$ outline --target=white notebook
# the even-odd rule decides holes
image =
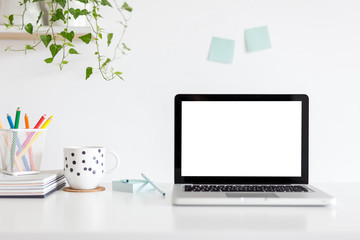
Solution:
[[[13,176],[8,175],[0,173],[0,197],[45,197],[54,191],[61,188],[65,186],[65,179],[64,174],[62,170],[49,170],[45,171],[42,171],[38,174],[33,175]]]

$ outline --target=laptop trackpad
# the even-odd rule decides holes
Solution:
[[[229,198],[278,198],[278,196],[274,193],[226,193],[226,196]]]

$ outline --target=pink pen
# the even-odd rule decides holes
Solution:
[[[26,145],[27,147],[27,145],[33,136],[36,132],[31,132],[27,137],[23,144],[22,143],[22,147],[23,149]],[[46,114],[44,114],[40,119],[36,125],[35,125],[34,129],[38,129],[45,119],[46,118]],[[20,152],[20,148],[17,152],[17,156]]]

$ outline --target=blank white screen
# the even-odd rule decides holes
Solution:
[[[292,176],[297,177],[301,176],[301,101],[183,101],[182,106],[182,157],[181,170],[182,176]]]

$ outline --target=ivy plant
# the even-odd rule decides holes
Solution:
[[[69,21],[72,19],[85,18],[91,29],[88,33],[79,36],[80,41],[89,45],[94,44],[95,48],[91,47],[91,49],[96,49],[94,53],[97,61],[97,66],[87,66],[85,73],[86,81],[93,74],[93,70],[98,70],[104,80],[110,80],[117,78],[123,79],[122,72],[113,68],[112,64],[114,60],[127,53],[131,49],[123,42],[123,38],[128,27],[128,21],[133,10],[126,1],[119,5],[117,0],[20,0],[19,5],[22,9],[22,14],[12,14],[4,16],[7,20],[5,24],[6,28],[13,28],[26,31],[27,34],[40,36],[40,39],[31,44],[27,44],[21,49],[13,49],[11,46],[6,48],[6,51],[24,51],[25,55],[29,51],[35,51],[42,43],[49,51],[49,56],[44,61],[49,64],[56,62],[61,70],[69,63],[68,58],[71,55],[77,55],[81,53],[76,49],[75,32],[69,30]],[[100,26],[99,21],[103,16],[101,14],[103,8],[111,8],[116,9],[119,14],[121,29],[119,33],[106,32],[104,28]],[[25,15],[29,8],[29,4],[41,4],[46,6],[47,11],[40,11],[36,22],[26,22]],[[104,44],[106,48],[111,48],[113,52],[113,56],[106,56],[103,52]],[[76,9],[71,6],[70,2],[79,2],[81,7]],[[61,31],[56,31],[54,27],[57,22],[62,23]],[[44,25],[41,20],[47,13],[48,24]],[[16,18],[19,18],[21,25],[15,25],[14,23]],[[116,33],[118,42],[112,43]]]

